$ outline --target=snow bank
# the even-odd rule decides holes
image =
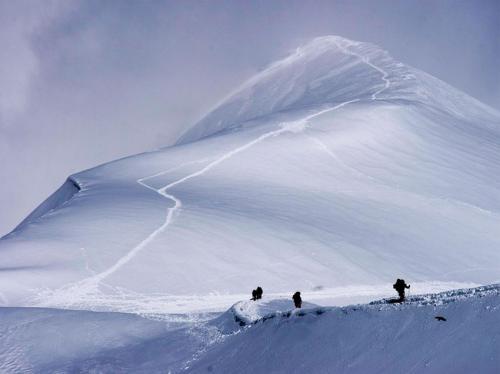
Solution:
[[[272,318],[279,314],[297,313],[297,311],[291,298],[269,299],[264,298],[264,299],[254,301],[250,300],[246,301],[241,301],[235,304],[227,311],[223,313],[217,318],[210,323],[225,333],[233,332],[239,329],[243,326],[249,325],[263,319]],[[317,307],[317,305],[309,302],[303,302],[303,308],[312,308]]]

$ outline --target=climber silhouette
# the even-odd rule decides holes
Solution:
[[[396,283],[393,286],[394,289],[398,292],[399,296],[399,302],[403,302],[405,299],[405,289],[409,289],[411,285],[407,285],[403,279],[397,279]]]
[[[295,292],[293,296],[292,297],[294,304],[296,308],[301,308],[302,302],[301,296],[299,291]]]
[[[256,293],[256,299],[261,299],[263,294],[263,289],[259,286],[258,288],[257,286]]]

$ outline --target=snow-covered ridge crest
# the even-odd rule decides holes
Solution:
[[[392,59],[387,52],[372,44],[358,42],[336,36],[325,36],[317,38],[298,48],[287,57],[272,64],[266,69],[247,81],[181,137],[179,143],[191,142],[253,119],[298,108],[311,110],[348,101],[368,99],[372,98],[382,91],[387,89],[391,80],[391,89],[378,99],[416,99],[418,91],[415,87],[415,77],[408,68]]]
[[[33,211],[20,223],[17,226],[13,231],[14,232],[22,228],[26,225],[33,222],[38,219],[47,214],[58,209],[70,200],[73,196],[79,192],[82,188],[76,179],[70,176],[59,188],[43,202]]]
[[[325,36],[317,38],[298,48],[288,56],[272,64],[267,68],[244,83],[220,103],[181,137],[177,144],[188,143],[239,126],[248,121],[293,110],[317,111],[341,103],[374,99],[387,102],[423,103],[440,109],[445,108],[456,115],[465,116],[464,111],[476,115],[499,115],[494,110],[434,77],[394,60],[387,52],[374,44],[354,41],[338,36]]]

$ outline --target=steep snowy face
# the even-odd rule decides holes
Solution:
[[[176,146],[115,161],[72,176],[67,183],[19,226],[14,232],[0,241],[0,301],[5,305],[32,305],[135,312],[183,312],[195,310],[224,310],[258,285],[276,297],[289,296],[291,291],[300,290],[314,303],[354,302],[391,293],[394,279],[402,276],[425,291],[500,281],[500,116],[482,104],[433,77],[396,62],[377,47],[336,37],[318,38],[255,77],[190,130]]]

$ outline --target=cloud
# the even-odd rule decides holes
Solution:
[[[20,0],[22,1],[8,1],[0,2],[0,22],[1,26],[0,39],[0,116],[1,124],[6,125],[12,117],[22,111],[27,104],[31,80],[38,67],[37,57],[33,50],[31,39],[36,32],[68,12],[71,7],[71,1],[49,0],[42,2]]]

